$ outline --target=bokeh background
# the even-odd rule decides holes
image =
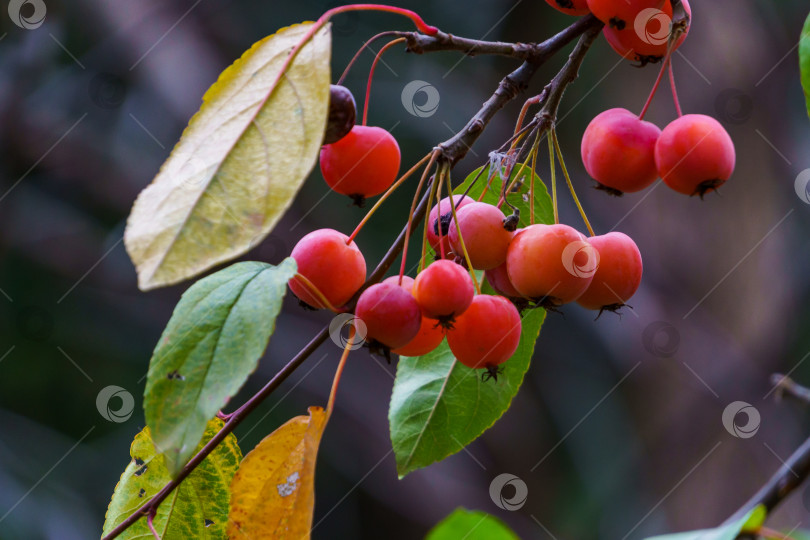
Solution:
[[[737,171],[725,188],[702,201],[681,196],[660,185],[617,200],[593,189],[579,159],[579,140],[590,118],[608,107],[641,108],[658,68],[638,69],[620,60],[601,38],[586,59],[579,80],[565,93],[558,130],[575,180],[597,232],[619,229],[635,238],[645,258],[644,284],[623,317],[601,317],[572,306],[548,319],[522,389],[503,418],[465,451],[398,481],[388,435],[387,410],[395,367],[360,352],[351,359],[320,453],[314,538],[419,538],[458,505],[498,514],[524,538],[637,539],[656,533],[718,524],[740,506],[808,435],[808,415],[798,404],[775,401],[768,375],[778,370],[810,384],[809,261],[810,204],[800,174],[810,168],[810,127],[799,82],[796,47],[809,4],[804,0],[694,0],[692,34],[673,59],[684,109],[716,116],[731,133],[738,151]],[[129,442],[144,425],[141,399],[150,352],[187,284],[142,294],[121,239],[132,200],[151,180],[217,75],[254,42],[283,26],[318,17],[334,1],[181,0],[124,2],[105,0],[45,1],[48,16],[38,29],[22,30],[0,9],[0,483],[0,539],[82,539],[98,537],[110,495],[128,459]],[[408,165],[460,128],[517,62],[503,58],[465,58],[453,52],[416,56],[398,48],[388,53],[373,86],[369,123],[392,129]],[[572,22],[539,0],[405,3],[447,32],[476,38],[539,42]],[[340,350],[329,341],[236,431],[245,452],[288,418],[325,401]],[[326,226],[350,232],[363,213],[329,191],[316,170],[284,220],[247,258],[278,263],[307,231]],[[236,403],[260,387],[328,320],[328,314],[304,312],[289,298],[267,353]],[[407,22],[388,14],[347,14],[334,20],[334,78],[359,46],[378,30],[411,28]],[[388,203],[357,240],[371,265],[377,261],[405,220],[410,192]],[[457,180],[482,163],[512,130],[520,102],[501,112],[454,173]],[[490,481],[503,472],[516,475],[529,487],[527,503],[515,513],[499,509],[489,496]],[[97,394],[109,385],[118,385],[135,397],[135,413],[124,422],[107,421],[97,410]],[[402,89],[415,79],[436,87],[441,99],[434,115],[415,117],[401,104]],[[803,488],[771,518],[775,528],[810,527],[810,493]],[[740,400],[760,413],[755,436],[736,437],[721,421],[723,410]],[[675,117],[669,91],[663,87],[648,117],[662,126]],[[371,55],[367,53],[346,80],[360,102]],[[526,97],[538,93],[564,62],[563,54],[544,65]],[[570,199],[562,196],[562,219],[582,229]]]

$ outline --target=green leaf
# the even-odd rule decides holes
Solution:
[[[183,540],[192,538],[206,540],[225,539],[229,506],[229,485],[238,468],[242,456],[234,435],[230,433],[217,447],[157,509],[154,525],[163,540]],[[162,455],[156,454],[148,426],[135,437],[130,453],[132,460],[127,466],[116,487],[107,511],[103,529],[105,535],[145,504],[171,480]],[[138,538],[152,538],[145,518],[137,522],[118,537],[124,540]],[[209,422],[198,449],[219,431],[225,423],[215,418]]]
[[[278,266],[255,262],[238,263],[197,282],[183,294],[153,354],[148,373],[144,401],[145,416],[156,446],[165,456],[170,475],[175,476],[193,454],[207,423],[241,387],[246,379],[255,369],[273,331],[286,289],[287,282],[296,272],[295,260],[288,258]]]
[[[800,62],[801,80],[806,100],[808,115],[810,115],[810,14],[805,22],[801,35],[799,45],[799,56]]]
[[[426,536],[426,540],[456,540],[460,539],[471,540],[519,540],[518,536],[500,520],[484,512],[478,511],[470,511],[463,508],[458,508],[433,528]]]
[[[510,176],[510,183],[517,178],[517,183],[507,196],[507,201],[520,210],[519,228],[530,225],[530,205],[531,169],[522,165],[515,165]],[[535,173],[534,177],[535,223],[541,223],[550,224],[554,222],[552,200],[545,185]],[[470,173],[463,183],[453,191],[457,194],[464,193],[471,184],[476,181],[468,194],[477,200],[485,190],[490,179],[490,165],[479,168]],[[491,178],[490,189],[486,190],[483,201],[490,204],[497,204],[503,188],[503,180],[499,171],[495,171]],[[505,205],[501,208],[507,213],[511,213],[510,208]]]
[[[760,527],[764,516],[760,507],[756,507],[741,518],[731,523],[716,528],[685,532],[652,537],[645,540],[735,540],[741,531]]]
[[[400,357],[389,410],[389,420],[392,442],[400,477],[458,452],[488,429],[506,411],[517,392],[528,369],[538,335],[545,317],[545,310],[532,308],[522,314],[522,331],[519,345],[514,356],[503,365],[504,372],[496,380],[482,381],[481,371],[466,367],[455,359],[445,341],[436,350],[422,357]]]
[[[146,290],[179,282],[244,253],[257,244],[269,233],[287,209],[314,165],[319,153],[328,114],[330,75],[331,35],[328,26],[320,30],[300,51],[276,87],[271,91],[291,50],[312,27],[312,22],[285,28],[257,43],[221,74],[217,82],[206,92],[201,109],[191,120],[179,141],[151,184],[139,196],[129,217],[125,234],[126,248],[137,269],[140,289]]]

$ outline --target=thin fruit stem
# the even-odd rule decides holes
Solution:
[[[261,106],[268,100],[284,77],[300,51],[312,38],[316,33],[322,29],[332,16],[340,13],[365,10],[389,12],[399,14],[409,18],[420,32],[433,36],[439,32],[438,28],[425,23],[421,17],[413,11],[393,6],[378,4],[353,4],[329,9],[312,25],[288,55],[281,67],[275,80],[266,94]]]
[[[429,218],[429,209],[428,211],[428,215],[425,220],[423,228],[420,256],[417,271],[420,272],[425,269],[425,263],[427,255]],[[435,175],[431,182],[428,194],[428,200],[427,205],[428,209],[432,208],[437,188],[435,180]],[[402,268],[404,271],[404,260]],[[440,215],[436,217],[439,219]]]
[[[407,38],[398,38],[389,42],[384,46],[380,50],[376,55],[370,69],[368,77],[365,97],[362,121],[364,127],[367,123],[367,119],[370,96],[372,80],[376,67],[384,52],[393,46],[399,43],[405,42]]]
[[[481,294],[480,285],[473,269],[469,255],[459,225],[457,216],[455,203],[452,197],[449,198],[453,218],[458,236],[459,242],[461,246],[464,258],[467,264],[468,270],[475,286],[476,294]],[[449,174],[445,175],[448,191],[452,194],[452,187]]]
[[[639,115],[639,120],[643,120],[659,87],[669,62],[668,56],[664,61],[664,63],[661,68],[651,91],[646,101],[644,106]]]
[[[334,313],[341,313],[344,311],[334,307],[318,288],[305,276],[299,273],[296,273],[295,279],[301,282],[316,298],[321,304]]]
[[[512,177],[512,170],[510,170],[508,178],[509,180],[508,186],[505,182],[502,186],[503,190],[500,196],[497,206],[499,208],[505,203],[511,207],[506,199],[507,194],[512,191],[520,178],[520,174],[517,174]],[[521,165],[519,170],[522,171],[528,167],[531,160],[531,150],[525,161]],[[533,144],[533,149],[535,148],[535,144]]]
[[[330,418],[334,407],[337,391],[348,356],[353,347],[356,334],[355,327],[353,323],[349,331],[349,336],[341,357],[335,374],[326,409],[326,416],[327,420]]]
[[[524,120],[529,108],[534,105],[538,104],[541,100],[541,95],[537,95],[530,98],[525,101],[521,109],[515,128],[514,132],[513,137],[517,137],[520,132],[523,125]]]
[[[540,136],[539,131],[536,136],[534,145],[532,149],[532,161],[530,173],[530,188],[529,192],[530,202],[530,225],[535,224],[535,182],[537,159],[539,151]]]
[[[577,207],[588,230],[592,238],[595,234],[588,219],[583,207],[578,198],[566,167],[559,142],[557,136],[556,131],[553,127],[551,130],[551,138],[553,142],[559,162],[568,186]]]
[[[442,192],[441,193],[442,186],[441,177],[435,184],[435,198],[438,205],[437,220],[437,230],[439,242],[439,254],[441,259],[444,259],[446,254],[444,243],[444,228],[442,225],[442,215],[441,210]],[[453,194],[448,192],[448,197],[452,198]]]
[[[671,59],[668,65],[669,78],[673,99],[676,111],[678,117],[682,117],[683,115],[677,92],[672,62],[671,63]]]
[[[371,47],[369,46],[378,39],[392,35],[398,35],[400,31],[385,31],[375,35],[365,42],[358,50],[349,62],[338,80],[335,84],[340,86],[347,76],[349,71],[357,61],[364,50]]]
[[[379,4],[351,4],[330,9],[323,14],[318,20],[318,22],[326,22],[334,15],[341,13],[352,11],[377,11],[395,13],[409,18],[420,32],[431,36],[436,35],[439,31],[437,27],[426,24],[422,18],[414,11],[389,5]]]
[[[367,213],[347,240],[347,245],[351,243],[374,214],[388,197],[403,183],[411,176],[430,158],[431,154],[427,154],[418,162],[395,182],[380,198],[375,204]]]
[[[552,143],[551,137],[547,137],[549,149],[550,169],[552,196],[554,223],[559,225],[558,201],[557,196],[555,162],[553,142]]]
[[[429,161],[423,172],[415,192],[409,215],[408,223],[406,229],[402,254],[402,260],[399,274],[401,283],[405,270],[408,246],[413,225],[413,217],[420,194],[430,171],[433,167],[440,154],[440,150],[437,148],[431,152]],[[428,201],[428,208],[430,208],[430,201]]]

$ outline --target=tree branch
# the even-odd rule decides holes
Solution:
[[[586,52],[603,25],[592,16],[585,16],[553,37],[540,44],[513,44],[497,42],[485,42],[461,38],[440,32],[435,37],[414,33],[402,33],[408,40],[409,50],[418,53],[442,50],[460,50],[468,54],[500,54],[524,59],[524,63],[501,81],[493,95],[458,134],[439,145],[443,158],[453,165],[463,158],[469,148],[481,134],[493,116],[520,92],[525,90],[539,66],[578,36],[582,37],[565,66],[552,82],[550,95],[558,106],[565,87],[573,81]],[[231,415],[225,424],[184,467],[176,478],[167,483],[157,494],[108,533],[102,540],[113,540],[140,519],[155,510],[216,447],[328,338],[329,326],[323,329],[260,390]],[[360,290],[380,281],[402,251],[406,232],[405,227]],[[413,216],[413,227],[419,224],[426,214],[430,190],[420,200]]]
[[[460,132],[440,145],[443,157],[453,165],[463,158],[497,112],[528,87],[530,81],[540,66],[550,57],[576,37],[583,35],[572,56],[578,58],[571,77],[571,59],[551,83],[552,89],[560,95],[556,100],[557,105],[566,86],[574,79],[584,56],[591,44],[604,25],[594,17],[589,15],[579,20],[569,27],[538,46],[544,51],[529,59],[502,80],[495,92]]]

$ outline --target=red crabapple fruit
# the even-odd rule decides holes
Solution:
[[[451,327],[456,318],[464,312],[472,302],[475,291],[472,280],[466,269],[452,261],[444,259],[436,261],[417,275],[413,287],[413,295],[421,308],[423,315],[429,318],[438,320],[440,324],[446,328]]]
[[[654,182],[658,176],[655,160],[655,145],[661,133],[660,129],[652,123],[641,120],[634,114],[626,109],[614,108],[601,113],[592,120],[586,129],[582,139],[581,152],[584,165],[589,174],[605,189],[611,194],[620,195],[625,192],[636,192],[644,189]]]
[[[444,331],[442,327],[436,324],[436,321],[423,316],[420,311],[421,324],[419,331],[416,336],[405,345],[394,349],[390,352],[403,356],[415,357],[425,355],[437,348],[444,339]],[[411,293],[413,287],[414,279],[408,276],[403,276],[401,286]],[[383,283],[391,283],[399,285],[399,276],[393,276],[383,280]]]
[[[521,320],[517,310],[505,297],[485,295],[476,295],[471,305],[457,320],[453,328],[447,331],[448,344],[453,354],[462,364],[473,369],[486,368],[488,375],[497,378],[497,366],[507,361],[515,352],[519,344],[521,332]]]
[[[606,40],[617,53],[642,65],[658,62],[666,55],[671,31],[670,26],[672,21],[673,11],[670,0],[666,0],[661,10],[654,10],[640,13],[636,20],[630,25],[622,30],[609,26],[605,26],[604,33]],[[685,40],[690,26],[686,26],[684,30],[673,44],[672,51],[676,50]],[[682,0],[682,4],[686,13],[691,17],[691,8],[687,0]]]
[[[451,220],[448,236],[453,252],[461,256],[463,254],[462,239],[469,256],[471,265],[475,269],[486,270],[497,267],[505,262],[508,248],[514,233],[504,228],[504,214],[495,206],[481,202],[472,202],[457,211],[458,229],[454,220]]]
[[[369,287],[359,296],[354,314],[366,325],[367,332],[365,338],[369,341],[375,341],[389,348],[393,349],[407,345],[419,332],[422,320],[422,316],[419,306],[410,292],[398,284],[389,282],[382,282]]]
[[[441,244],[443,244],[444,248],[445,257],[452,258],[448,256],[452,251],[448,237],[450,225],[452,221],[452,209],[449,197],[445,197],[437,204],[432,208],[428,216],[427,235],[427,239],[429,244],[436,254],[438,258],[442,253]],[[452,196],[457,213],[463,207],[475,201],[470,197],[460,194]],[[441,223],[442,240],[440,245],[439,227]]]
[[[665,127],[656,144],[655,151],[655,159],[659,175],[666,184],[675,191],[688,195],[698,195],[702,198],[708,192],[714,190],[726,182],[733,172],[736,158],[734,145],[729,135],[720,123],[712,117],[696,114],[690,114],[678,118]]]
[[[559,11],[570,15],[579,16],[588,14],[590,12],[588,8],[586,0],[546,0],[547,3]]]
[[[635,242],[628,236],[619,232],[612,232],[607,234],[589,238],[589,243],[599,252],[599,264],[592,281],[585,293],[577,299],[577,303],[587,309],[614,312],[625,305],[628,300],[635,294],[641,282],[643,270],[641,254]]]
[[[366,275],[366,264],[362,254],[354,242],[347,244],[348,236],[331,229],[320,229],[305,235],[292,250],[291,257],[296,260],[299,273],[311,282],[323,295],[333,307],[340,307],[347,303],[364,283]],[[301,279],[292,278],[289,283],[290,289],[301,301],[316,309],[326,307]]]
[[[507,270],[509,278],[516,290],[526,297],[549,309],[574,301],[582,295],[589,286],[598,265],[598,253],[588,242],[585,237],[570,226],[560,224],[552,225],[535,224],[527,227],[514,237],[507,254]]]
[[[323,146],[320,153],[320,165],[323,176],[330,188],[336,192],[351,197],[359,206],[367,198],[384,192],[396,179],[400,165],[400,149],[394,137],[383,128],[355,125],[349,133],[335,143]]]

